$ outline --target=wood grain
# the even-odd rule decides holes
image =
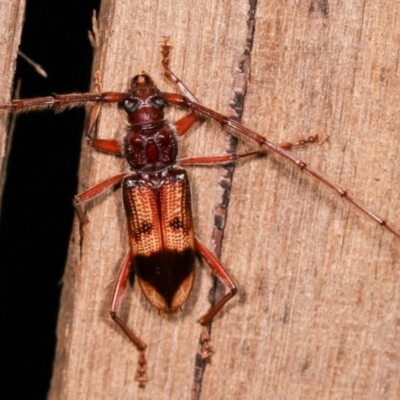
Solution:
[[[20,42],[25,5],[25,0],[20,0],[11,2],[6,0],[0,0],[0,88],[1,95],[0,102],[8,101],[11,97],[11,93],[16,63],[17,53]],[[11,139],[11,133],[7,131],[9,119],[8,115],[3,113],[0,117],[0,202],[6,173],[6,167]]]
[[[400,395],[400,240],[373,223],[319,183],[303,175],[300,171],[270,156],[241,162],[236,166],[221,259],[238,284],[239,292],[212,324],[212,343],[216,354],[205,370],[200,399],[397,399]],[[343,2],[258,0],[255,5],[255,24],[247,90],[244,96],[243,123],[276,143],[321,131],[330,138],[326,144],[295,150],[296,154],[330,177],[399,229],[400,88],[400,3],[395,1]],[[136,287],[126,293],[123,314],[138,335],[148,343],[149,373],[152,379],[144,391],[133,382],[138,353],[108,317],[108,309],[117,273],[128,244],[120,191],[100,198],[88,207],[90,222],[85,228],[81,248],[77,224],[73,235],[65,278],[55,372],[49,399],[192,399],[195,358],[200,328],[196,320],[209,307],[210,273],[206,265],[199,266],[193,294],[178,317],[167,319],[159,316]],[[100,18],[100,35],[93,69],[102,71],[104,90],[125,91],[130,77],[145,70],[158,82],[161,90],[172,90],[161,78],[158,43],[162,35],[170,35],[174,43],[172,67],[204,105],[230,115],[238,68],[246,47],[250,2],[213,0],[120,2],[103,0]],[[213,213],[218,197],[218,168],[190,168],[196,235],[211,248]],[[217,125],[207,120],[180,141],[181,156],[222,154],[227,138]],[[84,149],[82,162],[80,191],[125,169],[123,160]],[[103,107],[97,137],[106,138],[120,137],[126,128],[123,114],[114,107]],[[255,147],[246,140],[238,145],[242,149]],[[171,120],[183,112],[171,110]]]

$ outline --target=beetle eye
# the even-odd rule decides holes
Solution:
[[[165,100],[161,97],[155,97],[151,99],[150,98],[150,103],[152,107],[158,110],[162,109],[165,105]]]
[[[126,99],[124,102],[124,107],[125,111],[129,112],[133,112],[137,110],[139,106],[139,102],[138,99],[134,99],[132,100]]]

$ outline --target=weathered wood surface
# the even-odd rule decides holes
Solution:
[[[20,42],[23,20],[25,5],[25,0],[12,1],[6,0],[0,0],[0,83],[1,93],[0,102],[7,101],[11,98],[11,93],[15,69],[18,47]],[[6,168],[8,153],[11,137],[8,136],[7,130],[9,118],[7,114],[2,113],[0,116],[0,203],[6,172]]]
[[[277,142],[321,131],[330,137],[326,144],[295,150],[297,155],[332,178],[396,226],[400,227],[399,167],[400,150],[400,3],[395,1],[349,2],[254,0],[255,22],[248,76],[237,73],[246,48],[250,4],[246,1],[150,1],[134,2],[106,0],[101,6],[99,43],[94,68],[102,71],[104,90],[126,90],[130,77],[145,70],[157,81],[162,90],[173,90],[160,76],[158,41],[164,35],[170,35],[174,43],[172,68],[205,105],[232,116],[231,102],[241,78],[249,82],[244,99],[243,123]],[[236,167],[221,260],[237,281],[240,291],[212,324],[212,342],[215,352],[211,364],[206,366],[200,399],[398,399],[400,395],[400,240],[379,227],[320,184],[296,169],[269,156],[240,163]],[[211,280],[208,267],[199,266],[193,295],[177,318],[163,319],[148,305],[137,287],[127,292],[122,312],[136,332],[148,343],[148,369],[152,379],[144,391],[133,382],[138,353],[109,318],[108,308],[119,266],[128,245],[120,192],[96,199],[88,208],[90,222],[85,228],[81,249],[77,225],[73,235],[64,285],[63,303],[58,330],[59,343],[50,399],[189,399],[192,395],[195,359],[200,328],[196,320],[207,309]],[[218,199],[218,168],[190,168],[196,235],[212,249],[213,207]],[[181,155],[221,154],[225,147],[225,134],[213,122],[205,122],[181,140]],[[124,161],[84,149],[80,191],[125,169]],[[102,138],[120,137],[125,131],[124,114],[115,107],[103,107],[98,134]],[[240,143],[241,149],[253,146]]]

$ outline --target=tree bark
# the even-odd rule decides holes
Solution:
[[[237,163],[224,234],[221,260],[239,286],[238,294],[213,321],[211,338],[215,354],[204,372],[194,367],[201,327],[195,322],[208,308],[212,279],[207,265],[198,265],[194,292],[179,316],[164,319],[145,300],[137,285],[125,295],[122,313],[128,324],[147,344],[148,369],[151,380],[145,389],[139,389],[133,379],[137,363],[137,352],[109,317],[108,310],[117,274],[128,244],[120,191],[99,197],[87,207],[89,219],[81,239],[76,222],[71,242],[58,329],[59,342],[50,399],[176,399],[181,398],[232,399],[398,399],[400,395],[400,265],[400,240],[360,213],[324,185],[270,154]],[[327,142],[292,151],[335,181],[399,229],[400,225],[399,160],[400,75],[399,71],[400,3],[395,1],[344,2],[312,1],[162,1],[123,2],[103,1],[99,21],[99,34],[93,71],[101,69],[104,91],[126,91],[130,78],[145,69],[164,91],[174,91],[161,77],[158,42],[163,35],[169,35],[174,44],[172,68],[204,105],[239,119],[235,106],[244,107],[242,123],[276,143],[322,132]],[[191,181],[196,236],[215,251],[214,210],[221,197],[220,177],[226,170],[221,167],[188,168]],[[223,154],[229,139],[214,122],[208,121],[192,129],[180,142],[180,156]],[[81,191],[126,169],[123,159],[85,149],[81,163]],[[124,114],[114,106],[103,107],[97,133],[100,138],[122,137],[125,129]],[[241,138],[238,151],[257,148],[248,140]],[[168,118],[175,121],[183,112],[172,110]]]
[[[25,0],[20,0],[16,1],[0,0],[0,25],[1,29],[0,44],[0,80],[1,96],[0,101],[5,102],[10,100],[12,87],[16,65],[17,52],[20,43],[22,28],[25,6]],[[3,113],[0,116],[0,205],[6,173],[6,167],[11,139],[11,132],[8,130],[9,116]]]

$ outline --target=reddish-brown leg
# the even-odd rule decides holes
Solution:
[[[163,40],[160,42],[162,59],[161,60],[161,64],[164,71],[164,78],[180,91],[183,95],[191,100],[191,101],[199,103],[197,99],[183,83],[170,69],[170,62],[169,55],[172,48],[172,43],[169,39],[169,37],[163,37]]]
[[[121,152],[120,144],[117,140],[107,139],[100,139],[88,137],[87,140],[87,144],[91,147],[97,150],[99,150],[110,154],[117,155],[122,155],[122,150]]]
[[[87,223],[88,219],[82,209],[82,204],[88,201],[93,199],[111,187],[115,186],[115,185],[119,184],[126,175],[126,173],[123,173],[110,178],[92,187],[78,195],[74,196],[73,204],[76,210],[78,217],[80,220],[81,224]]]
[[[161,64],[164,71],[163,77],[173,86],[177,88],[181,93],[192,101],[199,103],[198,99],[197,99],[183,83],[170,69],[170,62],[169,55],[172,48],[172,44],[168,37],[164,37],[162,41],[160,42],[162,59],[161,60]],[[179,136],[184,134],[197,120],[202,119],[196,113],[192,112],[192,113],[178,121],[175,124],[176,129]]]
[[[266,154],[262,151],[253,151],[249,152],[240,154],[226,154],[218,156],[190,157],[176,160],[181,166],[185,165],[187,166],[192,165],[213,165],[224,164],[228,163],[235,162],[239,159],[242,158],[258,154]]]
[[[102,139],[92,138],[92,132],[93,132],[100,113],[102,107],[102,103],[96,103],[91,109],[89,116],[86,130],[86,134],[87,144],[91,147],[104,152],[116,155],[122,155],[120,144],[117,140],[109,139]],[[102,91],[102,83],[101,74],[98,69],[95,73],[95,84],[96,92],[100,95]]]
[[[117,140],[111,139],[102,139],[92,138],[91,134],[92,134],[101,109],[102,103],[97,103],[99,104],[94,105],[91,110],[89,116],[86,137],[88,145],[93,148],[104,152],[116,155],[122,155],[120,144]]]
[[[120,327],[140,352],[137,370],[135,375],[135,379],[139,384],[139,388],[144,388],[146,384],[149,380],[146,369],[146,360],[144,352],[147,346],[147,345],[128,328],[126,324],[117,314],[120,308],[126,286],[131,268],[133,258],[130,250],[129,250],[123,260],[114,291],[109,312],[112,318]]]
[[[96,103],[91,109],[88,120],[87,126],[86,135],[88,142],[90,141],[91,134],[97,121],[98,117],[99,116],[102,104],[100,103]],[[101,74],[99,70],[97,70],[94,75],[95,81],[95,91],[100,94],[102,90],[102,81]]]
[[[176,160],[181,165],[213,165],[224,164],[234,162],[241,158],[248,157],[253,155],[262,154],[266,153],[263,151],[253,151],[240,154],[226,154],[218,156],[191,157]],[[314,144],[320,142],[320,134],[315,134],[317,135],[312,135],[306,138],[303,138],[293,142],[284,142],[279,144],[280,147],[287,150],[292,149],[296,147],[301,147],[305,146],[309,144]]]
[[[202,325],[207,325],[230,299],[236,294],[237,290],[237,286],[228,272],[222,265],[218,259],[210,252],[204,244],[202,244],[196,237],[195,242],[196,249],[198,252],[207,263],[210,267],[219,280],[229,289],[229,293],[223,296],[215,305],[211,307],[209,311],[197,321]]]
[[[122,155],[122,153],[119,142],[117,140],[109,139],[102,139],[92,138],[91,134],[92,134],[98,118],[102,105],[102,103],[98,103],[93,106],[90,112],[88,121],[86,137],[88,145],[93,148],[104,152],[116,155]]]
[[[201,355],[203,359],[209,358],[213,352],[209,344],[210,340],[209,334],[206,327],[227,302],[237,293],[237,286],[227,271],[216,257],[196,238],[195,243],[196,249],[201,256],[207,263],[210,267],[215,275],[230,291],[222,297],[219,301],[210,308],[208,312],[201,317],[198,321],[203,327],[202,334],[202,342],[203,342]]]
[[[177,136],[181,136],[187,132],[199,118],[198,117],[194,112],[193,112],[182,118],[174,123],[175,128]]]

